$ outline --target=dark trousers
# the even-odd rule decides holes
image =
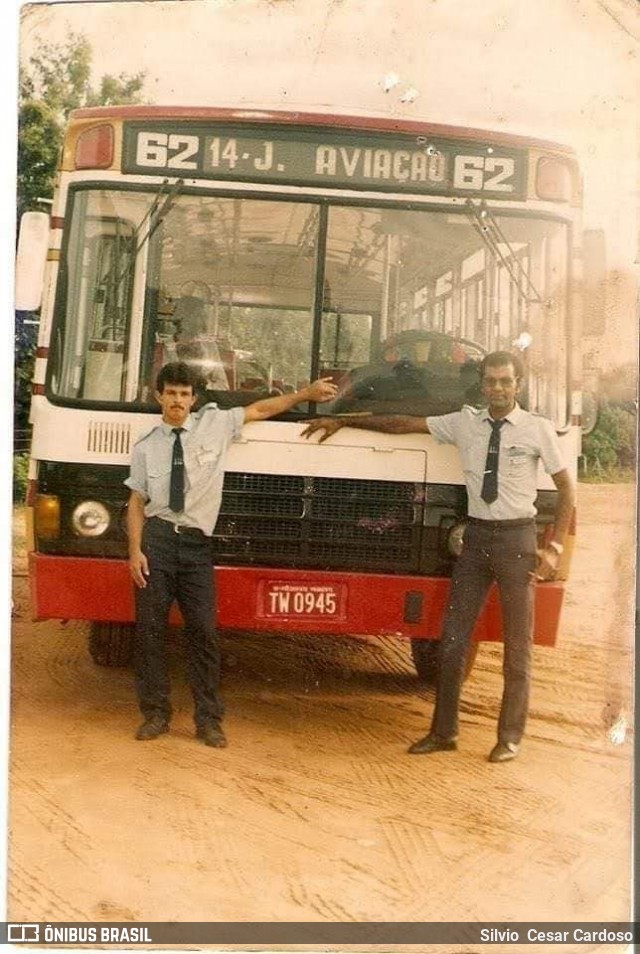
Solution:
[[[166,637],[166,628],[171,605],[176,600],[185,621],[187,642],[187,670],[195,706],[194,719],[197,726],[220,720],[224,710],[219,696],[220,660],[218,641],[213,622],[214,606],[214,592],[210,538],[196,532],[176,534],[171,523],[153,517],[144,523],[142,549],[147,558],[150,571],[145,589],[136,587],[136,688],[140,709],[146,718],[156,715],[169,721],[171,714]]]
[[[458,729],[458,708],[466,657],[473,628],[493,582],[497,581],[502,612],[504,645],[503,668],[504,687],[498,727],[498,741],[519,743],[524,730],[528,710],[534,598],[534,584],[530,576],[536,565],[536,536],[534,523],[518,524],[487,522],[486,526],[471,523],[466,528],[462,553],[455,566],[440,644],[440,675],[431,732],[444,739],[455,739]]]

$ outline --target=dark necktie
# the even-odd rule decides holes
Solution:
[[[172,432],[175,436],[173,447],[172,458],[170,482],[169,508],[175,512],[180,512],[184,510],[184,460],[180,434],[186,429],[182,428],[173,428]]]
[[[490,421],[492,431],[489,442],[481,494],[482,499],[488,504],[494,502],[498,496],[498,468],[500,444],[500,429],[505,422],[502,420]]]

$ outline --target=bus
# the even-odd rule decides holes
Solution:
[[[222,510],[213,537],[212,564],[217,590],[217,625],[225,630],[401,637],[409,641],[419,675],[431,679],[450,576],[464,534],[467,497],[456,451],[424,435],[387,435],[346,428],[322,446],[301,438],[304,422],[318,413],[438,414],[480,401],[478,365],[486,351],[501,349],[520,352],[527,368],[522,404],[554,421],[568,469],[575,474],[581,435],[581,181],[574,152],[558,144],[497,132],[397,119],[249,109],[132,106],[79,109],[69,115],[51,213],[27,212],[22,224],[17,263],[17,308],[42,307],[31,404],[32,441],[28,491],[30,580],[34,619],[88,620],[90,653],[98,664],[123,664],[131,649],[135,605],[127,560],[125,479],[133,444],[159,420],[154,394],[156,373],[167,360],[186,360],[198,368],[202,382],[200,398],[226,408],[299,387],[320,376],[331,376],[340,389],[332,405],[307,406],[246,428],[227,454]],[[574,528],[557,580],[536,586],[535,642],[555,644]],[[551,532],[556,496],[552,481],[541,472],[537,502],[540,542]],[[474,633],[475,641],[501,639],[500,608],[492,592]]]

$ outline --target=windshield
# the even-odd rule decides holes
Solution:
[[[477,367],[485,351],[529,345],[524,353],[527,375],[524,402],[564,425],[567,405],[567,235],[564,223],[521,215],[492,215],[477,208],[415,210],[337,205],[175,192],[168,202],[147,191],[79,188],[74,192],[65,254],[61,265],[48,385],[52,397],[68,401],[129,404],[153,409],[156,373],[168,361],[183,360],[193,365],[202,377],[201,398],[229,406],[300,388],[315,375],[333,376],[340,393],[327,412],[443,413],[480,400]]]

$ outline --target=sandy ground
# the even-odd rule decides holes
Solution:
[[[404,642],[238,634],[223,638],[225,697],[230,748],[210,750],[194,740],[179,636],[172,651],[175,716],[171,734],[144,745],[131,738],[138,721],[129,671],[96,668],[88,657],[84,624],[30,621],[22,517],[16,519],[11,729],[9,919],[20,921],[319,921],[627,921],[630,910],[630,867],[632,742],[628,728],[632,659],[632,583],[635,546],[632,485],[579,486],[579,539],[557,648],[536,648],[530,722],[521,757],[510,765],[488,765],[500,690],[500,647],[483,645],[463,697],[459,753],[419,758],[405,755],[407,744],[426,732],[433,703],[433,693],[418,686]]]

